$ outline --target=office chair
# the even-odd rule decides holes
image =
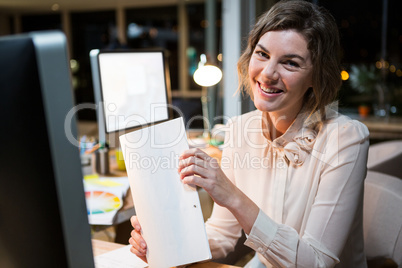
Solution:
[[[392,259],[400,268],[402,264],[402,180],[395,177],[377,172],[368,171],[365,182],[363,216],[363,225],[365,253],[368,261],[379,259]]]
[[[401,169],[402,161],[402,140],[393,140],[374,144],[369,147],[368,160],[367,166],[368,170],[375,171],[387,174],[402,179],[402,167]]]

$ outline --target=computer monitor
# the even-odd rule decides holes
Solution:
[[[161,122],[171,119],[172,115],[171,106],[171,95],[169,72],[168,66],[165,59],[165,51],[157,49],[149,50],[101,50],[95,49],[90,52],[90,56],[94,91],[95,100],[97,107],[97,112],[99,132],[99,141],[107,141],[113,147],[118,147],[118,137],[126,131]]]
[[[0,107],[1,125],[0,138],[1,142],[0,157],[0,267],[94,267],[90,229],[88,222],[79,152],[74,141],[77,137],[75,117],[70,115],[73,107],[73,102],[70,71],[65,37],[62,32],[36,32],[0,38]]]

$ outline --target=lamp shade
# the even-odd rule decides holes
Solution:
[[[205,87],[209,87],[214,85],[218,83],[222,78],[222,72],[218,67],[211,65],[203,65],[198,68],[195,72],[193,76],[195,82],[199,85]]]

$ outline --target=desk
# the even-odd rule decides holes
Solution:
[[[125,245],[97,240],[93,239],[92,241],[93,251],[94,256],[100,255],[113,250],[118,249],[125,246]],[[192,268],[235,268],[238,266],[233,266],[229,265],[221,264],[211,262],[208,262],[204,263],[194,264],[187,267]]]

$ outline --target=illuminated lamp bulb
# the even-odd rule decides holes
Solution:
[[[195,82],[199,85],[205,87],[209,87],[217,84],[222,78],[222,72],[218,67],[211,65],[203,65],[196,70],[193,76]]]

